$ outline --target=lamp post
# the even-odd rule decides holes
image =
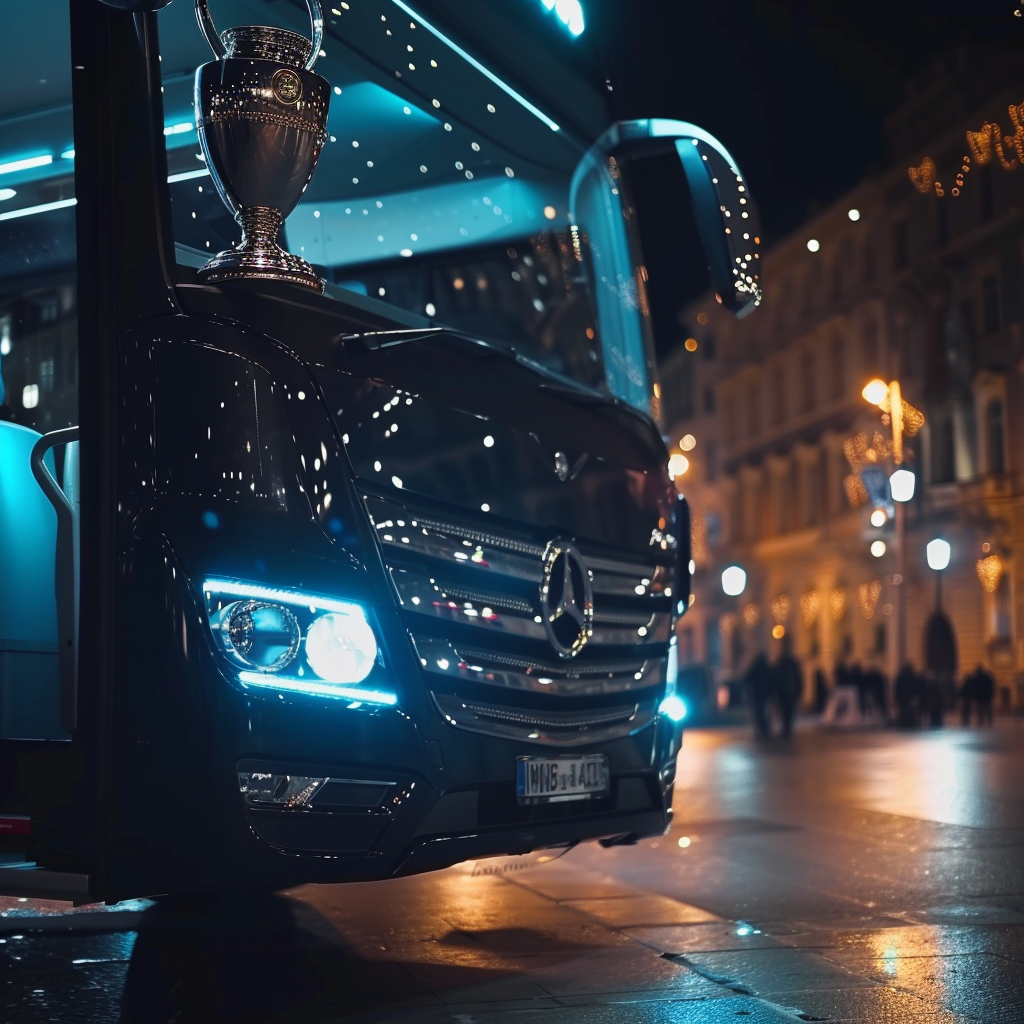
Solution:
[[[740,565],[732,564],[723,569],[721,576],[722,588],[727,597],[738,598],[745,590],[747,579],[747,573]],[[729,646],[728,655],[728,663],[732,672],[736,670],[735,662],[737,659],[732,631],[735,627],[734,625],[723,638],[728,641]]]
[[[906,660],[906,577],[905,504],[913,498],[915,489],[915,477],[912,471],[904,467],[904,436],[913,436],[924,423],[924,415],[903,399],[900,384],[896,379],[888,383],[876,378],[864,387],[862,395],[866,401],[880,409],[883,419],[891,427],[892,441],[892,458],[896,468],[889,478],[890,493],[895,504],[894,515],[897,551],[897,588],[896,667],[898,672]]]
[[[941,538],[935,538],[926,545],[926,556],[929,567],[936,572],[936,612],[942,612],[942,592],[941,587],[942,571],[946,569],[950,561],[951,547],[947,541]]]

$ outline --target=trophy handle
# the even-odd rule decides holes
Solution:
[[[216,28],[210,13],[207,0],[196,0],[196,17],[202,32],[217,59],[224,59],[227,53],[226,48]],[[323,35],[323,23],[322,10],[319,0],[307,0],[307,7],[310,15],[312,34],[312,44],[309,58],[305,66],[306,71],[312,71],[321,50]]]

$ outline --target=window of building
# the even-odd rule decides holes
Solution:
[[[1000,324],[1000,300],[997,274],[990,274],[981,280],[981,301],[983,333],[987,335],[998,331]]]
[[[994,217],[994,186],[992,166],[988,165],[978,168],[978,208],[980,221],[984,222]]]
[[[715,409],[715,392],[713,388],[709,387],[705,387],[703,391],[703,409],[704,413],[709,415],[714,413]]]
[[[802,408],[805,413],[814,408],[816,403],[816,372],[814,356],[811,352],[806,352],[802,360],[801,370],[802,380]]]
[[[864,369],[867,374],[876,374],[880,369],[880,362],[879,343],[877,326],[873,322],[866,325],[863,337]]]
[[[819,522],[820,514],[819,502],[820,484],[820,475],[817,467],[812,465],[803,467],[804,486],[803,491],[803,526],[814,526]]]
[[[1005,572],[1000,578],[994,595],[992,629],[992,639],[999,641],[1010,641],[1012,633],[1012,611],[1010,577]]]
[[[863,253],[863,280],[868,283],[875,278],[876,272],[876,260],[874,247],[872,237],[866,238]]]
[[[1004,426],[1003,404],[1001,399],[996,398],[990,401],[986,408],[986,429],[988,464],[989,473],[1005,473]]]
[[[802,513],[804,490],[800,463],[794,460],[791,464],[787,475],[790,493],[789,512],[787,519],[787,528],[796,529],[802,525]]]
[[[779,474],[774,478],[775,534],[783,534],[789,529],[791,518],[791,482],[785,474]]]
[[[949,226],[948,205],[940,199],[936,202],[935,215],[935,235],[936,241],[939,246],[943,246],[949,242]]]
[[[831,366],[831,398],[838,399],[844,397],[845,387],[845,365],[842,338],[837,336],[833,340],[830,354]]]
[[[737,480],[730,499],[728,513],[729,517],[728,530],[731,543],[742,543],[745,538],[743,515],[743,491],[741,482]]]
[[[840,451],[835,459],[834,466],[835,481],[833,491],[836,503],[835,507],[838,512],[845,510],[849,507],[849,500],[846,492],[845,481],[850,472],[849,464],[844,454]]]
[[[954,424],[951,416],[947,412],[937,418],[931,434],[932,443],[931,460],[931,476],[932,482],[937,484],[948,483],[955,481],[954,430]]]
[[[971,298],[965,298],[960,305],[960,313],[962,326],[968,338],[973,339],[976,331],[975,314],[975,301]]]
[[[693,631],[693,627],[684,627],[679,631],[678,638],[678,660],[680,665],[690,665],[694,662],[695,658]]]
[[[786,374],[784,365],[777,365],[773,371],[772,386],[773,425],[779,426],[786,420]]]
[[[909,226],[905,218],[894,223],[893,230],[893,261],[895,269],[899,270],[908,266],[910,261],[910,249]]]
[[[718,446],[716,440],[713,438],[707,442],[705,449],[705,453],[706,479],[710,482],[717,480],[718,474]]]
[[[918,338],[920,333],[910,319],[898,321],[896,338],[902,371],[906,375],[916,373],[919,365],[918,350]]]

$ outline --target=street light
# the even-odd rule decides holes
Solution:
[[[898,667],[904,663],[906,655],[906,565],[905,504],[913,498],[915,486],[914,473],[901,467],[904,460],[903,437],[915,435],[924,423],[925,417],[921,412],[903,399],[900,383],[895,380],[888,383],[877,378],[868,382],[862,390],[863,399],[879,408],[886,423],[891,427],[892,447],[892,458],[896,468],[889,478],[890,493],[895,504],[895,522],[897,553],[897,572],[894,580],[897,584],[896,661]]]
[[[926,547],[926,555],[928,564],[931,569],[941,572],[948,566],[950,560],[951,548],[950,544],[945,540],[940,538],[936,538],[929,542]]]
[[[722,587],[725,594],[731,597],[739,597],[745,590],[747,575],[744,569],[737,565],[731,565],[722,570]]]
[[[889,480],[891,495],[894,501],[904,503],[912,500],[915,490],[915,475],[912,471],[900,468],[891,474]]]

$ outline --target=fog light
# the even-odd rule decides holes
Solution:
[[[244,665],[262,672],[276,672],[286,667],[295,658],[302,634],[296,618],[287,608],[280,605],[258,601],[239,601],[225,609],[220,626],[221,639],[229,654]]]
[[[240,772],[238,775],[239,787],[247,803],[272,805],[285,809],[307,809],[312,798],[317,794],[327,781],[326,777],[312,777],[256,772]]]
[[[683,700],[674,694],[668,694],[661,703],[659,709],[660,713],[665,715],[672,721],[677,723],[683,721],[687,714],[687,709]]]
[[[359,683],[368,676],[376,660],[378,648],[374,634],[359,608],[353,605],[350,612],[335,611],[320,616],[310,625],[306,640],[306,657],[310,667],[323,680],[334,683]]]

